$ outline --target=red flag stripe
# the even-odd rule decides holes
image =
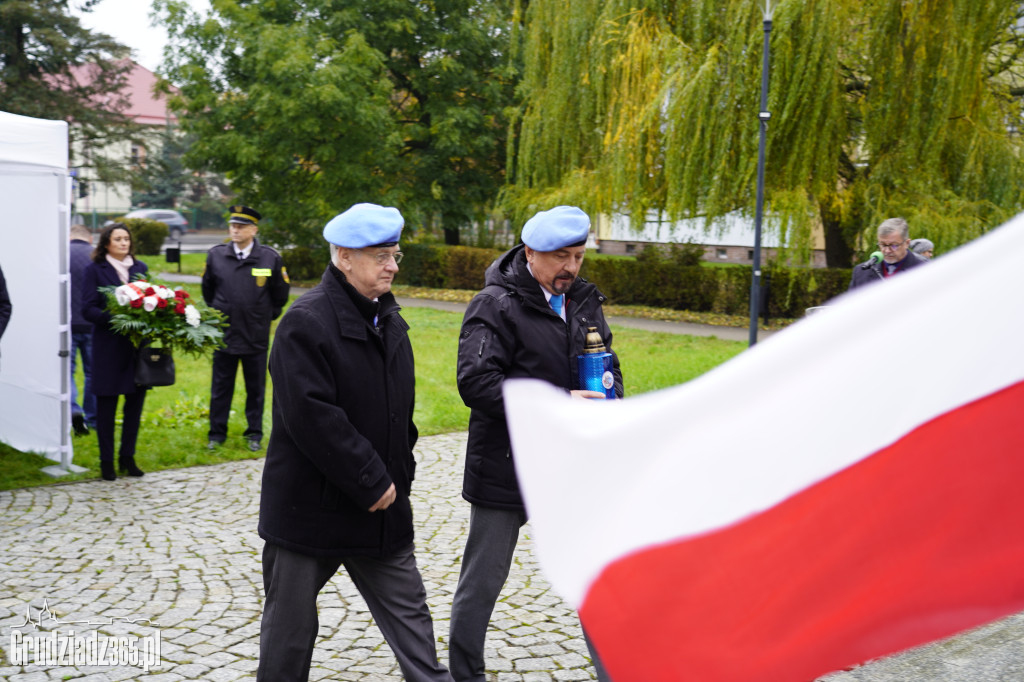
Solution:
[[[642,550],[609,564],[590,587],[580,613],[615,682],[693,679],[708,682],[807,680],[863,660],[916,645],[1024,609],[1024,541],[1024,497],[1019,490],[1024,477],[1024,429],[1018,420],[1024,411],[1024,382],[938,416],[888,447],[798,493],[773,508],[716,532]]]

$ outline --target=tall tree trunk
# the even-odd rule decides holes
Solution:
[[[847,243],[838,214],[822,205],[821,212],[821,217],[825,240],[825,249],[826,263],[827,267],[846,268],[851,267],[854,251],[852,247]]]
[[[444,235],[444,240],[446,245],[456,246],[460,244],[460,232],[458,228],[443,227]]]

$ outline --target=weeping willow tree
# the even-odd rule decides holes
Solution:
[[[808,255],[813,231],[823,229],[829,266],[848,266],[856,252],[872,244],[877,223],[899,214],[909,219],[913,235],[930,237],[941,252],[970,241],[1024,207],[1024,164],[1021,141],[1024,87],[1024,5],[1017,0],[774,0],[766,186],[768,229],[778,230],[793,255]],[[532,0],[527,8],[521,102],[509,143],[507,205],[518,214],[556,203],[574,203],[595,212],[624,212],[638,225],[654,210],[671,220],[703,216],[711,230],[728,212],[754,212],[764,0]]]

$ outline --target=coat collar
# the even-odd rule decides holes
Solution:
[[[338,321],[340,334],[344,337],[359,340],[366,340],[372,333],[372,322],[368,322],[360,312],[352,295],[342,283],[343,275],[331,262],[322,276],[321,284]],[[407,331],[408,326],[398,313],[401,309],[391,292],[389,292],[379,297],[378,320],[381,328],[394,326],[395,331]],[[387,343],[390,349],[394,344]]]
[[[229,241],[223,244],[226,248],[224,250],[224,256],[232,260],[238,260],[237,258],[235,244]],[[254,255],[258,253],[258,249],[260,245],[257,237],[254,237],[248,256],[241,262],[245,262],[254,257]]]
[[[133,256],[134,263],[129,268],[129,273],[133,275],[148,270],[147,266],[135,256]],[[113,276],[117,277],[114,268],[106,259],[99,261],[91,261],[100,267],[99,268],[105,272],[113,273]]]
[[[517,294],[525,304],[540,310],[553,313],[540,284],[528,269],[524,246],[521,243],[501,256],[490,266],[485,274],[486,284],[497,284]],[[587,280],[577,276],[566,295],[569,300],[581,305],[597,288]]]

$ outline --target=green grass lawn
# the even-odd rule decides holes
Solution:
[[[209,358],[195,359],[185,356],[175,357],[177,382],[174,386],[152,389],[147,396],[138,443],[136,459],[145,472],[258,457],[248,450],[242,435],[245,428],[244,407],[244,383],[238,374],[226,445],[212,452],[207,450],[208,408],[211,369]],[[416,358],[417,386],[416,422],[422,436],[467,429],[469,411],[460,400],[455,383],[457,343],[462,314],[423,308],[405,308],[402,313],[410,325],[410,335]],[[741,352],[747,344],[718,339],[649,332],[613,326],[614,342],[623,370],[627,396],[652,391],[688,381]],[[52,483],[57,481],[39,470],[52,462],[38,455],[18,452],[0,442],[0,490]],[[89,469],[86,473],[62,477],[59,482],[98,477],[98,448],[94,432],[87,436],[73,438],[74,463]],[[264,446],[268,442],[271,423],[271,385],[268,377],[267,402],[264,417]],[[189,285],[184,287],[197,297],[199,285]],[[82,375],[80,367],[76,379],[81,390]],[[158,273],[160,265],[153,261],[151,268]]]
[[[204,270],[207,253],[191,253],[181,254],[180,274],[200,276]],[[146,263],[149,268],[151,275],[155,277],[159,272],[178,274],[179,263],[168,263],[163,255],[140,255],[139,258]]]

